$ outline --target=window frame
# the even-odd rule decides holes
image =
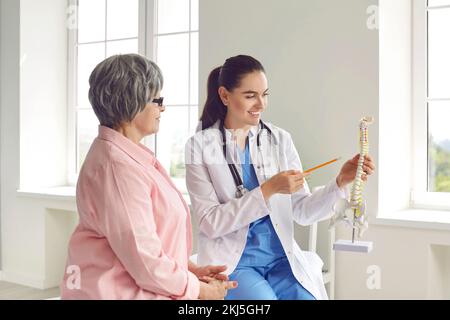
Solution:
[[[188,93],[188,103],[182,105],[188,108],[188,131],[191,132],[191,115],[192,108],[198,107],[198,102],[193,104],[191,93],[191,56],[192,52],[191,48],[191,38],[193,33],[199,34],[199,28],[192,30],[192,0],[189,0],[189,31],[170,33],[157,33],[158,17],[158,0],[139,0],[138,43],[138,53],[143,55],[157,62],[157,49],[158,37],[174,34],[188,34],[189,38],[189,54]],[[78,28],[68,29],[68,82],[67,80],[68,91],[67,106],[68,104],[67,127],[67,143],[68,147],[67,160],[67,185],[71,186],[75,186],[78,178],[78,149],[78,127],[76,114],[77,110],[77,78],[78,66],[77,64]],[[158,133],[144,138],[143,143],[157,154],[158,150]],[[185,183],[185,179],[173,178],[174,182],[183,193],[187,193]],[[79,0],[68,0],[68,6],[76,6],[77,22],[78,24],[78,8]],[[167,105],[167,107],[180,107],[176,105]]]
[[[74,117],[75,108],[76,82],[77,58],[77,53],[75,45],[78,41],[78,35],[77,31],[78,21],[78,0],[68,0],[68,7],[75,7],[76,20],[76,24],[75,28],[68,28],[68,46],[67,51],[68,51],[67,80],[67,133],[67,144],[68,148],[66,161],[67,165],[67,174],[66,172],[67,185],[72,186],[76,184],[75,170],[76,166],[76,128],[75,115]]]
[[[441,99],[430,99],[428,93],[428,10],[432,10],[440,8],[450,8],[450,5],[428,8],[428,0],[419,0],[417,1],[412,1],[413,7],[412,34],[413,38],[412,59],[412,72],[413,76],[412,83],[412,147],[413,153],[412,157],[413,161],[412,183],[410,204],[412,208],[423,209],[427,209],[446,210],[450,209],[450,192],[432,192],[428,191],[428,154],[429,150],[428,145],[428,102]]]

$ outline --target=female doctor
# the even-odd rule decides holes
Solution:
[[[187,185],[199,231],[198,245],[199,249],[198,260],[200,264],[213,264],[226,265],[230,280],[238,281],[239,286],[227,294],[226,299],[247,299],[254,300],[277,299],[327,299],[321,271],[323,263],[315,253],[302,251],[294,239],[292,220],[302,225],[309,225],[329,217],[335,202],[340,198],[346,197],[345,186],[355,179],[359,154],[344,164],[338,176],[321,189],[311,194],[305,181],[301,162],[290,134],[282,129],[261,120],[261,114],[267,106],[268,87],[264,69],[260,62],[249,56],[239,55],[226,60],[223,66],[212,70],[208,80],[208,96],[201,119],[202,130],[190,138],[186,146]],[[364,181],[374,171],[375,167],[370,157],[366,157]]]

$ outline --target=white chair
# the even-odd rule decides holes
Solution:
[[[335,283],[335,253],[333,249],[333,244],[335,240],[335,228],[329,229],[328,227],[329,223],[328,219],[319,223],[315,223],[307,228],[309,228],[308,246],[308,250],[317,253],[321,258],[324,262],[324,266],[322,271],[324,282],[327,287],[329,299],[334,299]],[[321,239],[319,249],[317,245],[318,239],[318,227],[320,223],[320,234],[324,236]]]

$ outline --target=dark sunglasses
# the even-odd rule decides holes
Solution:
[[[161,98],[156,98],[152,100],[152,103],[156,103],[160,108],[161,106],[162,108],[163,104],[164,97],[159,97]]]

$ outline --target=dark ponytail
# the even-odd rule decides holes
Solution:
[[[207,98],[200,121],[202,122],[202,130],[210,127],[220,120],[224,121],[227,113],[227,107],[223,104],[218,92],[219,88],[223,85],[229,92],[238,87],[239,87],[241,79],[248,74],[257,71],[265,72],[264,68],[260,62],[251,56],[243,55],[239,55],[227,59],[222,67],[218,67],[213,70],[208,77],[207,90]]]
[[[216,67],[210,74],[208,78],[207,89],[207,98],[200,121],[202,122],[202,129],[206,129],[212,126],[217,120],[222,119],[220,120],[224,120],[227,112],[227,107],[223,104],[218,92],[220,86],[219,83],[219,78],[221,67]]]

